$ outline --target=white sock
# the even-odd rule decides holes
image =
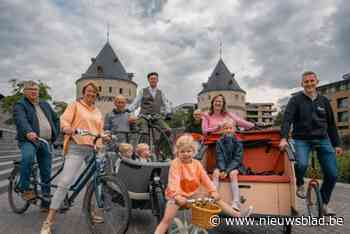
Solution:
[[[236,181],[231,181],[231,187],[233,198],[233,199],[232,203],[237,205],[238,209],[240,205],[240,195],[239,191],[238,182]]]

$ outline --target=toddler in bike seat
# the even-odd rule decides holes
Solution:
[[[151,154],[149,145],[145,143],[141,143],[137,145],[135,151],[137,161],[138,160],[142,162],[151,162]]]
[[[240,212],[240,196],[238,182],[238,173],[244,173],[245,169],[242,163],[243,157],[243,147],[241,142],[237,138],[235,134],[236,130],[236,124],[232,119],[228,119],[223,122],[221,129],[223,135],[216,143],[216,168],[213,173],[213,182],[217,189],[219,185],[219,179],[223,179],[228,176],[230,180],[231,185],[231,189],[233,197],[232,202],[232,207],[235,211]]]
[[[125,143],[121,143],[120,145],[119,143],[118,151],[119,149],[120,156],[125,158],[132,159],[133,157],[133,146],[131,144]]]
[[[217,204],[221,207],[222,211],[228,215],[236,217],[241,216],[241,213],[233,210],[231,206],[223,201],[217,191],[214,184],[213,184],[199,160],[193,159],[193,157],[196,151],[196,145],[191,135],[186,134],[178,138],[176,142],[175,149],[176,158],[171,163],[169,171],[168,184],[166,191],[166,196],[167,202],[164,216],[154,232],[157,234],[164,234],[170,226],[180,207],[184,207],[187,203],[187,199],[198,197],[200,195],[199,191],[201,186],[205,189],[209,195],[215,199]],[[245,215],[249,215],[253,209],[248,209]]]

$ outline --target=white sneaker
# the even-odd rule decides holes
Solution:
[[[306,198],[305,189],[304,185],[300,185],[302,186],[298,186],[297,189],[296,194],[299,198],[304,199]]]
[[[42,226],[40,233],[41,234],[52,234],[52,223],[51,223],[47,221],[45,221]]]
[[[336,212],[327,205],[325,203],[323,206],[323,211],[325,216],[335,216],[336,214]]]
[[[245,211],[241,212],[241,216],[239,217],[249,217],[252,213],[254,209],[253,206],[249,206]]]

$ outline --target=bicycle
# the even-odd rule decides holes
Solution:
[[[154,158],[154,160],[160,159],[163,160],[172,159],[173,157],[171,140],[165,132],[157,123],[160,119],[164,118],[159,114],[140,114],[138,117],[145,120],[147,122],[147,126],[146,131],[143,129],[139,129],[139,135],[137,141],[139,143],[147,143],[150,147],[151,152],[159,158]]]
[[[215,227],[211,222],[212,217],[220,213],[221,209],[215,204],[215,199],[208,197],[203,197],[205,198],[187,199],[187,204],[185,208],[181,208],[183,211],[182,218],[175,217],[168,233],[169,234],[207,234],[208,232],[207,230]],[[191,209],[191,222],[189,222],[190,216],[187,209]],[[210,210],[210,213],[204,213],[203,210]]]
[[[103,151],[97,151],[96,142],[103,136],[82,130],[77,130],[75,134],[79,134],[83,136],[90,136],[94,137],[94,146],[93,155],[87,161],[87,165],[73,185],[69,189],[69,193],[65,198],[65,202],[69,209],[73,204],[75,199],[86,186],[86,189],[83,200],[82,210],[89,228],[92,233],[111,233],[118,234],[125,233],[128,226],[130,215],[130,202],[129,197],[125,195],[127,191],[123,184],[113,175],[106,175],[105,170],[105,156]],[[26,201],[18,204],[14,202],[21,197],[21,193],[19,189],[19,177],[20,161],[15,161],[13,169],[9,178],[9,185],[8,189],[10,206],[15,213],[23,213],[27,210],[31,203]],[[36,170],[32,170],[30,183],[36,197],[35,201],[42,198],[38,187],[47,186],[48,185],[39,182]],[[100,223],[94,223],[93,216],[97,213],[103,215],[104,222]],[[60,173],[63,168],[63,164],[60,170],[49,180],[51,181]],[[58,187],[52,184],[51,187]]]
[[[307,207],[308,215],[314,217],[320,217],[324,216],[323,204],[322,197],[320,191],[320,185],[317,179],[318,172],[316,168],[315,157],[315,151],[316,147],[314,147],[311,152],[311,162],[310,175],[311,177],[309,183],[308,181],[306,196],[306,203]]]
[[[320,191],[320,185],[317,179],[318,171],[316,167],[316,165],[315,158],[318,146],[317,145],[312,145],[311,150],[311,158],[310,179],[307,185],[306,194],[306,199],[305,197],[307,211],[308,215],[314,217],[320,217],[324,216],[323,204],[322,197]],[[288,145],[287,150],[288,155],[292,157],[295,162],[295,158],[296,160],[295,154],[296,154],[295,150],[291,141],[288,141]]]

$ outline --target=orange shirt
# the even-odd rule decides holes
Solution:
[[[197,160],[193,159],[191,163],[182,163],[180,159],[176,158],[171,163],[169,172],[168,185],[166,191],[166,195],[167,199],[173,199],[177,195],[181,195],[187,198],[195,194],[198,189],[201,185],[205,187],[209,193],[215,192],[216,189],[213,183],[210,179],[203,167],[201,163]]]
[[[91,107],[86,104],[81,100],[80,101],[76,101],[72,103],[68,106],[63,114],[60,119],[61,128],[70,127],[75,129],[79,128],[80,129],[86,130],[96,134],[103,134],[103,120],[101,112],[97,108],[93,106]],[[90,136],[73,135],[72,137],[77,144],[82,144],[93,145],[94,137]],[[65,135],[65,141],[69,137]]]

